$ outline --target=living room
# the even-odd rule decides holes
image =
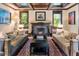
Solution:
[[[45,36],[48,43],[49,44],[45,43],[47,49],[49,45],[49,50],[47,54],[49,54],[49,56],[75,56],[79,55],[78,46],[78,42],[79,34],[78,36],[79,30],[79,26],[77,25],[79,25],[78,21],[79,17],[78,18],[79,14],[79,4],[75,3],[0,3],[0,35],[1,41],[0,45],[1,43],[0,52],[1,52],[0,55],[7,56],[5,55],[10,56],[18,55],[23,56],[29,56],[31,51],[29,51],[30,49],[30,43],[36,39],[36,36],[40,37]],[[38,36],[38,35],[42,35],[42,36]],[[27,47],[27,48],[25,47],[26,45]],[[3,17],[4,16],[6,17]],[[51,47],[53,48],[50,48]]]

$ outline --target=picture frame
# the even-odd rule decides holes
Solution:
[[[36,21],[45,21],[46,19],[46,12],[40,11],[36,12],[35,13]]]
[[[0,14],[1,12],[0,17],[0,24],[10,24],[11,22],[11,13],[10,12],[5,10],[1,8],[0,9]]]
[[[75,11],[73,11],[69,13],[69,18],[68,22],[70,25],[74,25],[75,23]]]

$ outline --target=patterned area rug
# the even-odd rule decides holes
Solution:
[[[49,55],[52,56],[62,56],[63,55],[55,44],[51,39],[48,40],[49,48]],[[32,39],[29,39],[27,43],[26,42],[24,46],[18,54],[17,56],[30,56],[30,44],[32,41]]]

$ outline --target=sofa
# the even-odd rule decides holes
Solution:
[[[10,50],[10,55],[12,56],[16,56],[25,43],[29,40],[28,39],[27,37],[21,37],[17,38],[19,39],[16,44],[14,42],[14,45],[11,41]]]
[[[71,51],[71,49],[72,49],[70,45],[71,45],[71,41],[76,38],[77,34],[76,33],[72,33],[68,31],[64,30],[63,31],[57,32],[56,33],[52,35],[54,39],[53,38],[54,41],[61,49],[66,55],[70,55]]]
[[[7,33],[8,37],[9,40],[10,38],[10,41],[8,43],[8,55],[12,56],[16,56],[23,46],[28,40],[28,36],[27,35],[23,35],[15,33]]]

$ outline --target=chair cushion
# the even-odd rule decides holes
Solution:
[[[10,38],[11,40],[16,38],[16,35],[9,34],[8,36],[9,40]]]

